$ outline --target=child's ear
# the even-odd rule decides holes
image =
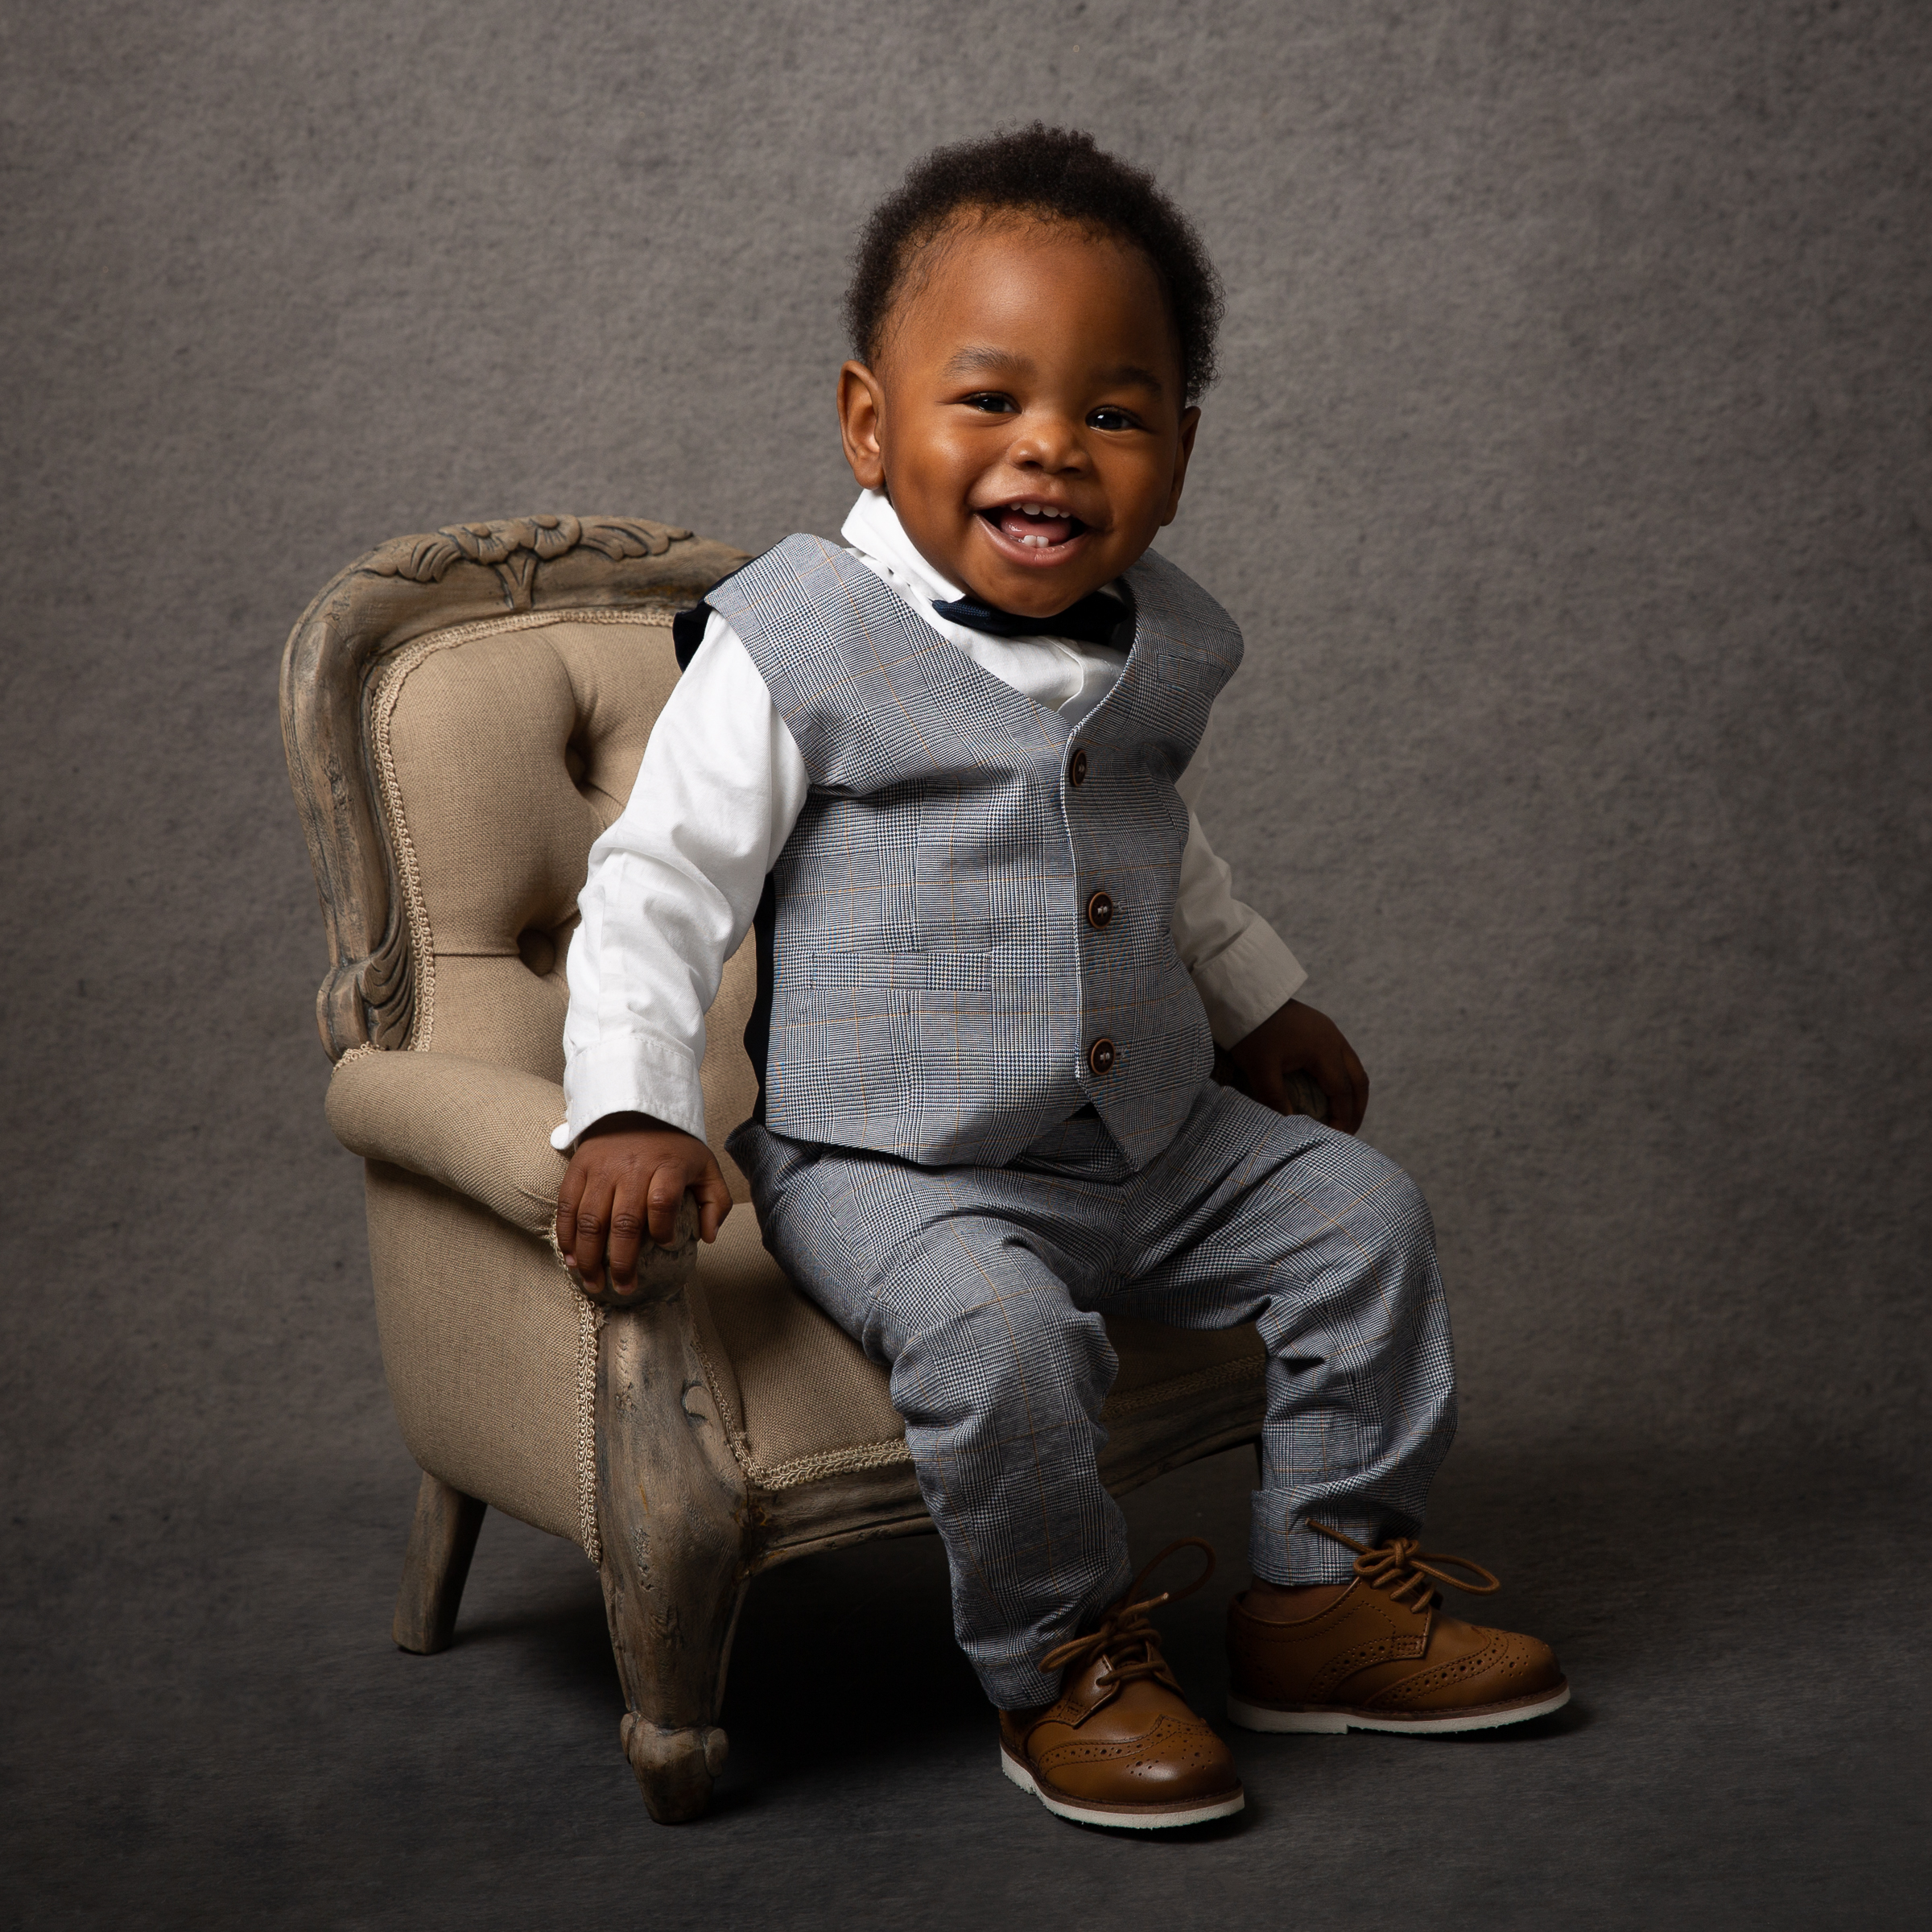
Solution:
[[[838,405],[844,454],[856,480],[862,489],[877,490],[884,486],[885,467],[881,432],[884,411],[883,387],[873,371],[861,361],[848,361],[841,366],[838,386]]]
[[[1162,520],[1163,527],[1172,522],[1176,515],[1200,418],[1199,407],[1190,407],[1183,412],[1169,498]]]

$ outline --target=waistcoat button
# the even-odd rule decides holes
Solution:
[[[1068,775],[1070,785],[1078,787],[1085,782],[1088,769],[1088,758],[1086,750],[1081,748],[1075,750],[1069,765]]]
[[[1110,923],[1114,908],[1110,895],[1104,890],[1097,890],[1091,895],[1086,905],[1086,916],[1090,925],[1097,929],[1105,927]]]
[[[1116,1060],[1115,1043],[1109,1038],[1104,1037],[1095,1041],[1090,1047],[1088,1056],[1089,1066],[1095,1075],[1104,1075],[1109,1072]]]

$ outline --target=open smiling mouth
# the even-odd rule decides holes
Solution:
[[[1010,542],[1029,550],[1049,551],[1067,544],[1085,532],[1088,526],[1065,510],[1034,502],[1020,502],[992,507],[977,513]]]

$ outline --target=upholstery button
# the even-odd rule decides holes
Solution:
[[[1110,895],[1105,890],[1096,890],[1089,897],[1085,907],[1086,918],[1090,925],[1097,929],[1106,927],[1111,922],[1114,908]]]
[[[1068,778],[1071,785],[1075,787],[1084,785],[1088,772],[1088,756],[1084,747],[1075,750],[1069,765]]]
[[[1116,1061],[1116,1048],[1113,1042],[1108,1038],[1103,1037],[1092,1042],[1087,1056],[1090,1067],[1096,1075],[1104,1075],[1109,1072]]]

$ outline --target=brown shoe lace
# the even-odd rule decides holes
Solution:
[[[1040,1660],[1042,1670],[1062,1670],[1102,1658],[1105,1667],[1096,1675],[1096,1685],[1109,1687],[1166,1673],[1158,1636],[1148,1617],[1154,1609],[1194,1594],[1209,1580],[1216,1565],[1215,1552],[1204,1538],[1190,1537],[1170,1544],[1143,1567],[1118,1603],[1108,1610],[1094,1630],[1063,1642],[1047,1652]],[[1203,1551],[1207,1559],[1199,1575],[1187,1587],[1136,1601],[1136,1593],[1150,1575],[1171,1555],[1190,1546]]]
[[[1418,1612],[1429,1608],[1441,1600],[1430,1579],[1469,1595],[1488,1595],[1501,1589],[1500,1580],[1477,1563],[1448,1553],[1422,1551],[1414,1538],[1397,1538],[1371,1549],[1326,1525],[1311,1521],[1307,1525],[1358,1552],[1352,1567],[1356,1577]],[[1475,1575],[1480,1582],[1467,1581],[1432,1566],[1447,1564]]]

